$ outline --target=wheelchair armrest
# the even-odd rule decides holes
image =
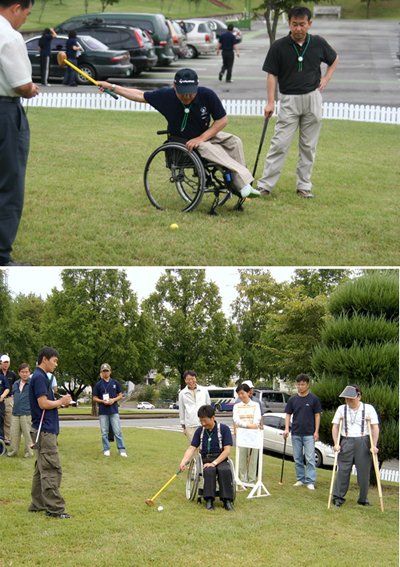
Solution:
[[[168,130],[160,130],[162,131],[157,131],[157,135],[163,135],[168,134]]]

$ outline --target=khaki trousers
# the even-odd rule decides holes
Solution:
[[[62,477],[62,472],[57,445],[57,435],[45,432],[41,432],[39,439],[40,448],[35,451],[36,455],[36,460],[34,473],[32,483],[31,493],[32,501],[28,509],[30,511],[37,511],[44,510],[59,515],[65,513],[65,502],[59,491]],[[37,431],[36,429],[31,428],[31,434],[32,442],[35,442]]]
[[[278,181],[288,152],[297,128],[299,128],[299,155],[296,173],[297,180],[296,189],[310,191],[312,184],[310,180],[313,168],[320,129],[322,124],[322,97],[319,89],[303,95],[281,95],[279,114],[275,129],[275,133],[271,141],[271,145],[265,161],[263,175],[258,182],[257,188],[271,192]]]
[[[198,428],[198,425],[197,427],[185,428],[185,434],[189,442],[189,446],[191,443],[195,432]]]
[[[242,141],[238,137],[228,133],[222,132],[218,132],[214,137],[207,141],[200,144],[197,149],[200,155],[205,159],[216,163],[230,170],[233,175],[233,180],[232,184],[234,189],[239,191],[245,186],[251,183],[254,179],[250,172],[246,167],[245,159]]]
[[[31,422],[31,415],[23,415],[19,416],[13,415],[12,417],[11,436],[11,446],[8,455],[10,457],[18,456],[19,451],[20,447],[21,437],[22,433],[24,437],[24,457],[26,458],[33,457],[33,452],[30,448],[31,440],[30,432]]]
[[[12,413],[13,405],[14,401],[12,397],[8,397],[4,400],[5,404],[5,408],[4,427],[4,438],[6,443],[10,443],[11,441],[11,435]]]

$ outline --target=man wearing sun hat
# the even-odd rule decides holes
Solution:
[[[216,163],[229,170],[233,175],[232,187],[235,194],[244,198],[260,197],[260,193],[250,186],[254,178],[246,167],[242,141],[237,137],[222,131],[228,123],[228,118],[220,100],[214,91],[208,88],[199,86],[199,80],[196,72],[191,69],[181,69],[175,75],[173,88],[163,88],[153,91],[143,91],[119,86],[102,81],[97,82],[101,91],[107,89],[132,101],[150,104],[167,119],[169,132],[174,141],[186,142],[186,147],[190,152],[196,149],[203,158]]]
[[[333,503],[339,507],[346,501],[344,497],[348,490],[351,471],[354,463],[357,469],[357,479],[360,490],[357,503],[364,506],[370,506],[368,498],[368,492],[370,480],[370,472],[372,460],[372,452],[378,453],[377,444],[379,436],[379,421],[377,413],[374,407],[361,401],[362,392],[360,387],[354,383],[345,388],[339,397],[344,397],[346,403],[338,408],[333,419],[332,435],[334,443],[334,450],[338,452],[338,473],[333,493]],[[371,426],[373,447],[370,446],[370,441],[367,420],[371,419]],[[339,425],[342,418],[341,439],[338,438]]]

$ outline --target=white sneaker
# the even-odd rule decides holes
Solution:
[[[308,483],[307,488],[311,490],[315,490],[315,488],[314,484],[309,484]]]
[[[297,481],[293,486],[298,487],[298,486],[302,486],[305,484],[301,481]]]
[[[120,455],[122,457],[127,457],[127,453],[125,452],[121,452]]]
[[[103,455],[109,457],[110,455],[110,450],[107,450],[103,452]]]

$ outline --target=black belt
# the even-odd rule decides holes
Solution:
[[[6,102],[18,104],[20,103],[20,97],[14,97],[0,96],[0,102]]]
[[[222,453],[218,453],[204,454],[202,453],[201,455],[203,459],[205,458],[209,458],[214,459],[218,457]]]

